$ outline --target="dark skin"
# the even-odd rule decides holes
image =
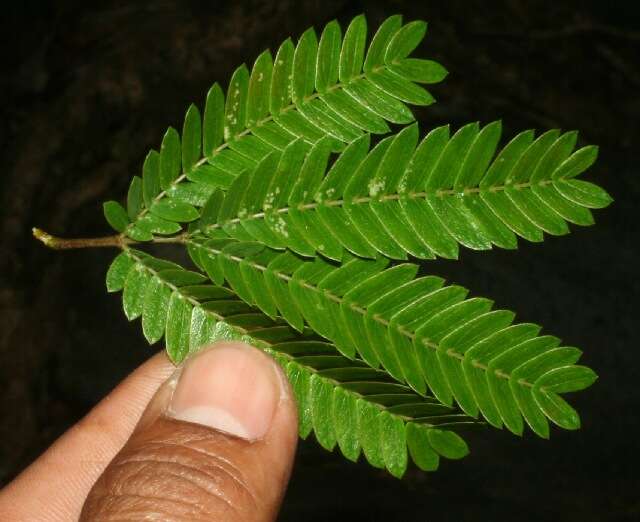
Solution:
[[[176,369],[163,353],[154,356],[123,381],[84,418],[61,437],[38,459],[0,492],[0,520],[53,522],[75,520],[123,521],[128,520],[263,522],[275,520],[289,478],[297,440],[297,420],[294,400],[288,385],[273,361],[264,353],[241,343],[224,343],[223,350],[212,356],[220,346],[201,352],[186,363],[185,369]],[[216,395],[221,395],[220,387],[232,388],[229,410],[245,423],[246,433],[233,424],[217,424],[219,417],[196,417],[204,423],[176,419],[177,403],[195,400],[184,391],[186,380],[191,379],[189,393],[203,396],[198,390],[210,385],[207,365],[220,364],[221,357],[230,368],[237,366],[240,377],[216,379]],[[251,405],[251,393],[242,390],[259,387],[262,383],[275,391],[275,400],[268,404],[269,393],[260,393]],[[228,426],[228,432],[214,429],[205,423]],[[232,435],[240,430],[241,436]]]

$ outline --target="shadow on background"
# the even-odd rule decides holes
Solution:
[[[106,295],[103,279],[113,251],[50,252],[32,241],[29,230],[33,224],[70,237],[108,234],[100,202],[124,197],[131,175],[138,173],[148,148],[158,146],[167,125],[178,126],[189,102],[200,103],[213,80],[226,85],[234,67],[312,25],[319,28],[334,17],[345,23],[354,15],[366,11],[371,28],[394,12],[429,21],[429,34],[417,54],[442,61],[452,74],[433,90],[440,103],[415,112],[423,131],[438,124],[503,119],[506,138],[525,128],[580,129],[582,142],[601,145],[600,160],[591,175],[617,199],[611,208],[596,213],[597,226],[535,245],[522,243],[519,251],[463,252],[460,262],[428,262],[423,268],[496,300],[497,306],[515,309],[520,320],[535,322],[585,351],[583,361],[600,373],[600,381],[574,401],[583,417],[583,429],[576,433],[554,431],[550,441],[489,430],[471,437],[471,456],[460,462],[446,462],[438,473],[426,474],[411,470],[403,481],[321,450],[312,440],[302,443],[281,521],[369,520],[387,522],[413,520],[628,521],[640,519],[640,500],[635,458],[639,448],[637,323],[637,203],[640,199],[638,160],[640,109],[640,9],[637,2],[519,1],[369,1],[141,2],[133,6],[120,2],[40,2],[24,0],[3,16],[0,149],[2,155],[0,289],[0,483],[8,481],[87,411],[125,375],[156,349],[147,347],[138,324],[128,324],[120,310],[119,296]]]

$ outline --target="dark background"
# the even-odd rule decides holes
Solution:
[[[208,1],[137,3],[21,0],[2,14],[0,101],[0,240],[0,484],[9,480],[79,418],[132,369],[151,354],[137,323],[128,324],[120,310],[119,296],[106,295],[103,275],[115,252],[108,250],[52,252],[30,238],[30,228],[35,225],[68,237],[107,234],[100,202],[124,197],[131,175],[138,173],[148,148],[158,146],[167,125],[178,126],[189,102],[201,103],[208,87],[216,80],[225,85],[237,64],[251,62],[264,47],[274,49],[288,35],[297,36],[310,24],[320,28],[334,17],[345,23],[354,15],[366,11],[371,28],[394,12],[429,21],[429,35],[416,54],[440,60],[452,72],[446,81],[432,89],[440,103],[416,113],[423,129],[447,122],[458,124],[502,118],[507,138],[523,128],[579,128],[582,142],[600,144],[601,156],[592,174],[617,200],[609,209],[596,212],[597,225],[535,245],[523,243],[518,251],[462,252],[460,262],[429,262],[428,269],[495,299],[498,306],[516,309],[521,320],[540,322],[547,330],[584,349],[583,361],[598,372],[601,380],[574,400],[583,417],[583,430],[571,433],[554,430],[550,441],[491,430],[479,432],[471,440],[472,455],[460,462],[444,462],[440,471],[429,475],[411,469],[402,481],[318,448],[312,440],[302,443],[281,521],[369,520],[392,521],[424,520],[617,521],[640,520],[640,482],[636,475],[639,428],[637,320],[637,203],[640,197],[638,157],[640,110],[640,8],[638,2],[566,1],[449,1],[297,2],[293,0],[220,2]]]

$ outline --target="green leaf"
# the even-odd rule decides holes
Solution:
[[[510,381],[495,374],[495,372],[488,372],[486,379],[488,386],[488,397],[483,400],[493,403],[501,420],[508,429],[513,433],[517,435],[522,435],[524,426],[518,401],[514,396],[510,387]]]
[[[217,320],[218,318],[209,314],[207,311],[199,307],[195,307],[192,311],[190,331],[189,334],[189,354],[194,353],[206,345],[214,342],[224,336],[220,331],[219,327],[222,326]]]
[[[187,285],[180,288],[180,292],[184,295],[200,300],[217,300],[230,298],[234,295],[232,291],[227,288],[222,287],[209,284],[197,284],[195,285]]]
[[[389,70],[409,80],[416,82],[429,84],[434,83],[438,83],[444,80],[449,72],[440,64],[434,61],[421,59],[409,58],[403,59],[396,59],[394,63],[388,65]]]
[[[532,399],[531,392],[517,383],[513,377],[509,380],[509,385],[524,419],[532,430],[539,436],[546,439],[549,439],[549,425],[544,413]]]
[[[225,189],[228,189],[237,175],[210,165],[203,164],[190,171],[187,175],[188,180],[204,185],[208,185]],[[220,161],[221,155],[217,155],[216,159]],[[239,172],[242,172],[242,167]]]
[[[515,165],[533,141],[533,131],[524,131],[515,136],[500,152],[484,176],[480,183],[480,188],[498,187],[506,183],[507,178]]]
[[[500,192],[481,192],[480,196],[483,202],[508,228],[521,237],[533,242],[539,242],[543,240],[543,236],[542,232],[526,215],[521,212],[504,191]]]
[[[145,269],[137,265],[130,270],[126,276],[123,293],[123,305],[124,313],[130,322],[140,316],[142,312],[146,287],[150,279],[150,275]]]
[[[394,35],[389,42],[385,50],[384,61],[388,63],[406,58],[419,44],[424,38],[427,28],[426,22],[420,21],[414,21],[405,25],[399,30]]]
[[[162,143],[160,153],[159,171],[160,175],[160,185],[162,189],[167,190],[178,177],[181,169],[181,147],[179,134],[176,130],[170,127],[165,134]]]
[[[477,135],[475,139],[468,149],[454,183],[454,189],[458,191],[464,191],[465,188],[479,185],[491,162],[501,134],[501,122],[497,121],[485,126]]]
[[[141,210],[143,205],[142,184],[142,180],[139,176],[134,176],[130,184],[127,196],[127,214],[130,220],[135,220]]]
[[[582,207],[570,200],[564,198],[553,185],[544,185],[534,184],[532,187],[533,192],[547,205],[563,218],[569,222],[584,226],[588,226],[593,224],[594,220],[592,215],[588,208]]]
[[[184,172],[188,172],[192,170],[200,158],[201,154],[202,128],[200,113],[197,107],[192,104],[187,111],[184,122],[182,138],[182,168]]]
[[[328,140],[322,140],[315,145],[310,151],[306,157],[296,181],[288,198],[288,206],[294,206],[310,202],[318,189],[327,166],[331,149],[331,142]]]
[[[540,409],[544,412],[546,416],[560,427],[569,430],[575,430],[580,428],[580,418],[576,411],[570,406],[559,396],[554,393],[545,391],[534,387],[533,396]]]
[[[344,91],[367,109],[373,112],[391,123],[402,124],[411,123],[414,119],[412,113],[404,104],[375,85],[367,80],[359,82],[352,82],[349,86],[344,88]]]
[[[165,269],[158,272],[158,276],[165,282],[177,287],[183,286],[196,285],[204,282],[207,280],[206,276],[196,272],[180,269]]]
[[[469,452],[467,445],[461,437],[452,431],[446,431],[438,429],[429,429],[427,432],[427,437],[432,448],[439,454],[450,459],[460,459],[467,455]]]
[[[134,264],[133,260],[124,251],[115,258],[109,267],[106,277],[106,286],[108,292],[115,292],[123,290],[127,274]]]
[[[303,102],[305,98],[313,93],[315,84],[315,75],[318,45],[316,34],[313,28],[308,28],[300,38],[296,47],[293,60],[292,99],[295,104],[299,104]]]
[[[358,414],[358,434],[365,457],[372,466],[383,469],[385,465],[381,441],[381,432],[380,417],[378,408],[367,401],[359,400],[357,404]]]
[[[392,475],[399,478],[403,476],[406,470],[407,464],[407,451],[405,435],[405,424],[400,418],[385,412],[381,416],[380,426],[382,437],[382,450],[384,462],[386,467]]]
[[[275,119],[276,123],[285,130],[290,135],[302,138],[308,143],[314,143],[327,135],[312,123],[307,118],[296,111],[290,110],[281,112]]]
[[[316,90],[320,93],[326,92],[330,87],[336,83],[338,79],[340,55],[342,39],[341,38],[341,30],[339,25],[335,20],[326,25],[321,35],[317,53],[317,61],[315,83]]]
[[[167,196],[172,199],[200,207],[204,206],[204,205],[212,193],[216,189],[212,185],[188,182],[184,182],[170,187],[167,191]]]
[[[520,363],[513,372],[511,379],[517,382],[521,380],[526,380],[530,382],[535,382],[543,375],[547,372],[557,368],[574,364],[577,362],[581,354],[579,349],[568,347],[561,347],[551,350],[542,352],[536,356],[526,361],[520,361]]]
[[[167,317],[167,311],[171,294],[171,290],[159,277],[152,277],[148,285],[143,299],[142,316],[142,325],[144,336],[150,344],[157,342],[164,334]]]
[[[162,199],[164,200],[156,201],[150,208],[150,212],[159,217],[166,220],[176,222],[189,222],[198,219],[200,213],[191,205],[175,199]]]
[[[222,190],[216,189],[207,200],[200,213],[200,226],[204,229],[207,227],[214,225],[218,222],[218,218],[222,204],[224,200],[224,193]]]
[[[224,137],[224,95],[220,86],[216,82],[210,89],[207,94],[203,122],[203,127],[202,131],[203,137],[203,154],[208,158],[212,157],[216,148],[220,145]]]
[[[368,132],[379,134],[383,134],[389,132],[389,127],[383,118],[370,110],[360,105],[357,101],[342,90],[336,90],[325,93],[321,99],[326,103],[328,108],[356,127]]]
[[[508,174],[505,182],[507,185],[511,184],[524,183],[530,180],[541,160],[544,155],[558,138],[559,130],[552,129],[539,136],[534,142],[529,145]]]
[[[310,384],[310,399],[312,416],[314,431],[317,439],[321,446],[330,451],[332,450],[336,443],[336,438],[331,417],[332,415],[332,389],[331,385],[316,374],[311,377]]]
[[[138,222],[135,225],[127,227],[127,228],[124,232],[128,237],[136,241],[140,242],[144,242],[153,240],[153,234],[150,230],[146,228],[146,222],[141,226]]]
[[[449,140],[449,126],[441,126],[429,132],[416,149],[398,187],[398,193],[404,195],[422,191],[425,179],[428,179]]]
[[[565,133],[557,139],[540,160],[535,170],[531,175],[530,180],[534,184],[544,179],[548,172],[554,172],[557,166],[569,156],[575,145],[578,135],[577,131]]]
[[[126,211],[120,204],[114,201],[106,201],[103,205],[104,216],[111,227],[118,232],[124,232],[130,222]]]
[[[351,80],[361,72],[363,64],[367,32],[367,23],[364,15],[359,15],[352,20],[347,28],[340,53],[339,66],[339,78],[341,82],[347,82]]]
[[[225,106],[224,129],[224,139],[228,141],[235,139],[245,128],[247,120],[247,98],[248,92],[249,74],[246,66],[243,65],[235,70],[230,81],[227,93],[227,97]]]
[[[360,131],[348,121],[344,119],[338,114],[328,107],[322,99],[309,100],[303,105],[298,106],[299,112],[309,123],[337,140],[345,142],[350,142],[360,136]],[[313,141],[319,141],[321,138]]]
[[[151,213],[147,213],[137,221],[136,226],[139,230],[146,231],[152,234],[170,235],[180,231],[181,229],[180,224],[163,219]]]
[[[548,392],[559,393],[573,392],[582,390],[592,385],[598,377],[590,368],[583,366],[565,366],[550,371],[542,376],[536,381],[536,385]]]
[[[271,83],[270,102],[270,112],[275,115],[279,114],[284,108],[288,106],[291,100],[292,91],[291,80],[295,47],[290,38],[283,42],[278,51],[275,59]]]
[[[418,467],[424,471],[434,471],[438,469],[439,463],[439,457],[430,444],[428,436],[430,429],[422,425],[409,422],[406,427],[407,445],[412,459]]]
[[[287,374],[295,395],[298,409],[298,427],[300,437],[304,439],[308,436],[313,428],[313,424],[309,393],[311,374],[304,371],[299,364],[292,362],[287,365]]]
[[[374,36],[367,52],[364,65],[364,71],[368,73],[372,72],[375,68],[383,64],[387,48],[393,37],[401,27],[403,18],[399,15],[393,15],[385,20],[380,26]]]
[[[197,251],[201,253],[200,260],[202,267],[212,281],[220,286],[224,280],[224,273],[220,264],[217,256],[229,241],[222,239],[213,239],[200,244],[192,243],[193,246],[198,246]]]
[[[453,136],[444,148],[437,162],[424,183],[425,189],[449,189],[453,188],[455,182],[463,166],[465,152],[471,148],[478,135],[479,127],[477,123],[471,123],[460,128]]]
[[[366,77],[374,84],[387,94],[404,102],[422,106],[426,106],[435,102],[433,96],[425,89],[405,79],[401,76],[391,71],[383,70],[382,71],[369,73]]]
[[[247,126],[252,127],[268,116],[269,112],[270,93],[273,64],[271,53],[267,50],[260,54],[253,66],[249,83],[247,117]]]
[[[397,192],[397,188],[401,177],[406,169],[409,162],[416,147],[418,139],[418,126],[414,124],[400,131],[394,138],[386,152],[372,179],[369,183],[369,195],[374,198],[387,194],[392,194]]]
[[[346,458],[356,463],[360,453],[360,445],[357,430],[357,401],[354,395],[346,392],[343,388],[337,387],[334,392],[333,397],[332,412],[336,438],[341,451]]]
[[[568,158],[553,172],[552,177],[554,180],[574,178],[589,168],[595,161],[598,155],[598,146],[591,145],[580,149]]]
[[[557,189],[559,193],[570,201],[584,207],[591,208],[606,208],[613,200],[605,190],[591,183],[574,179],[568,179],[566,180],[559,180],[554,183],[554,187]]]
[[[148,154],[145,159],[143,166],[143,174],[142,178],[143,182],[143,194],[144,204],[147,208],[151,206],[155,198],[160,192],[160,156],[157,152],[152,150]]]
[[[541,230],[553,235],[563,235],[569,233],[569,228],[564,220],[533,193],[526,193],[518,188],[506,188],[505,193],[518,210],[537,227]]]
[[[287,146],[296,137],[273,121],[264,121],[264,122],[260,125],[253,128],[251,132],[262,141],[277,150],[284,150]]]
[[[170,298],[167,313],[166,334],[165,332],[167,353],[172,362],[177,363],[181,362],[189,351],[189,338],[192,307],[190,303],[178,293],[174,292]]]

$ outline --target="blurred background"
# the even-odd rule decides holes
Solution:
[[[100,207],[105,199],[123,200],[131,175],[138,173],[148,148],[157,147],[168,124],[180,127],[185,108],[194,100],[202,107],[205,92],[215,80],[226,85],[234,68],[312,25],[320,28],[334,17],[345,24],[355,15],[365,11],[371,28],[393,13],[429,21],[429,35],[416,54],[440,60],[451,72],[447,80],[431,89],[439,103],[415,112],[423,130],[441,124],[502,119],[506,138],[525,128],[579,129],[581,144],[600,144],[600,160],[589,174],[617,200],[610,208],[595,213],[597,225],[534,245],[522,242],[519,251],[462,252],[460,262],[431,261],[426,268],[518,312],[519,320],[542,323],[547,331],[584,350],[583,362],[598,371],[601,380],[573,401],[583,416],[583,430],[571,433],[554,430],[549,441],[492,430],[480,431],[470,439],[472,454],[460,462],[445,461],[437,473],[427,474],[411,469],[402,481],[323,450],[312,439],[301,443],[296,467],[280,520],[313,522],[331,520],[404,521],[415,520],[640,521],[640,481],[636,476],[640,433],[636,302],[640,297],[637,268],[640,120],[640,6],[639,2],[475,0],[423,1],[214,1],[98,2],[22,0],[4,8],[1,23],[0,135],[0,485],[6,483],[94,405],[114,385],[158,348],[146,346],[138,323],[128,324],[120,310],[120,296],[106,294],[103,277],[114,250],[50,251],[30,238],[33,225],[67,237],[110,234]]]

